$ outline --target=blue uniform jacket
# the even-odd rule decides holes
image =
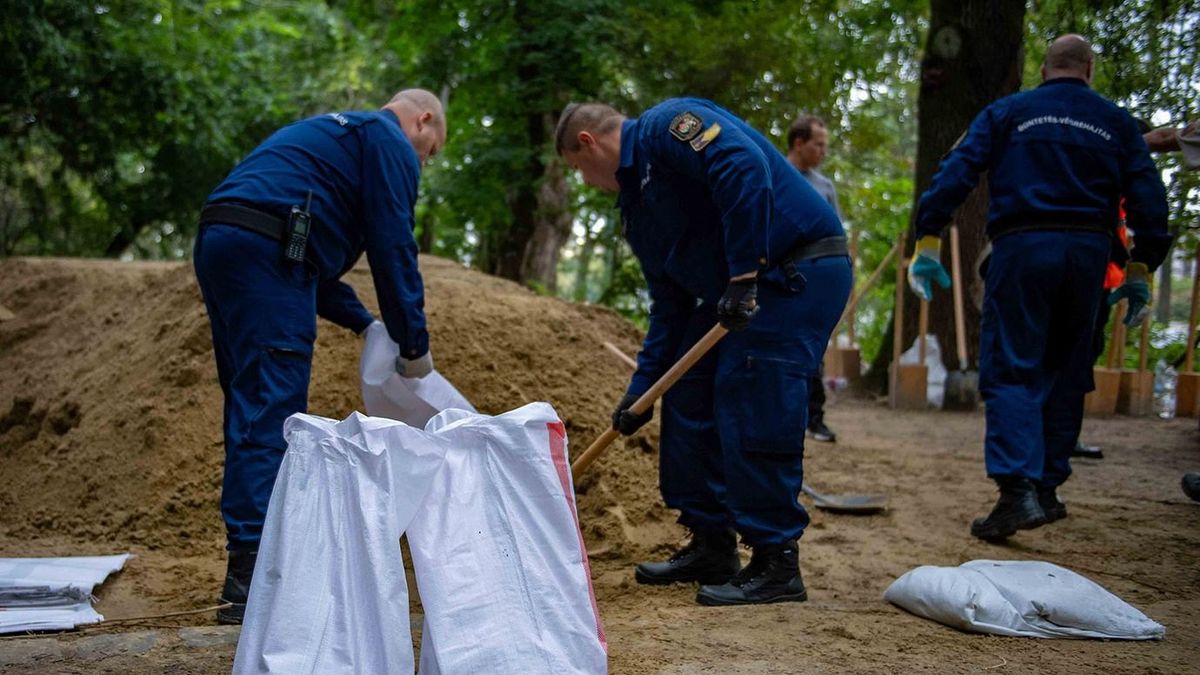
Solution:
[[[835,212],[768,139],[728,111],[705,99],[669,99],[647,110],[640,118],[625,121],[622,128],[618,204],[622,213],[625,236],[641,264],[651,298],[649,327],[629,392],[642,393],[669,368],[680,345],[689,316],[699,303],[717,303],[731,277],[755,271],[769,282],[785,255],[798,245],[845,233]],[[671,125],[687,112],[701,124],[685,129],[684,139],[671,133]]]
[[[1129,114],[1093,91],[1082,79],[1060,78],[1046,81],[1034,90],[1017,93],[994,102],[974,119],[963,142],[944,159],[928,190],[920,197],[916,235],[938,235],[960,203],[977,183],[979,172],[988,171],[990,201],[987,232],[992,239],[1010,231],[1057,224],[1088,224],[1116,232],[1119,200],[1126,197],[1127,224],[1134,233],[1135,245],[1131,258],[1155,270],[1165,258],[1172,236],[1168,233],[1165,189],[1135,122]]]
[[[423,284],[418,269],[413,210],[417,196],[420,162],[394,114],[387,110],[374,112],[344,112],[318,116],[299,121],[277,131],[240,162],[209,197],[209,203],[230,202],[245,204],[286,218],[293,205],[303,205],[311,189],[313,222],[308,244],[309,259],[318,267],[317,311],[320,316],[359,333],[374,320],[349,285],[339,280],[366,251],[378,297],[383,321],[405,358],[416,358],[428,350]]]

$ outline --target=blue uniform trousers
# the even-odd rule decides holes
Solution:
[[[1081,428],[1084,394],[1094,388],[1092,373],[1092,337],[1101,295],[1097,291],[1102,285],[1110,249],[1108,235],[1075,231],[1039,230],[1008,234],[995,240],[987,273],[981,331],[980,368],[980,390],[986,405],[985,463],[989,477],[1022,476],[1043,487],[1056,487],[1066,481],[1071,472],[1069,458]]]
[[[847,257],[826,257],[800,263],[797,267],[807,280],[807,288],[798,292],[766,280],[759,283],[759,313],[746,330],[729,334],[663,397],[660,484],[666,506],[682,511],[678,522],[696,531],[734,527],[748,545],[776,544],[798,539],[810,520],[797,499],[803,480],[803,454],[807,414],[809,378],[818,372],[830,335],[844,308],[853,281]],[[705,303],[692,314],[678,358],[716,323],[715,310]]]
[[[194,266],[210,320],[219,380],[224,394],[225,467],[221,503],[230,550],[257,550],[269,500],[286,445],[282,435],[283,421],[292,414],[306,411],[313,345],[316,335],[316,276],[303,265],[283,262],[280,242],[233,226],[213,224],[202,227],[194,248]]]

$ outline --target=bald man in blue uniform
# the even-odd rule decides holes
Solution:
[[[1111,296],[1130,300],[1127,323],[1140,323],[1150,303],[1149,275],[1163,262],[1170,244],[1164,188],[1133,117],[1090,89],[1094,58],[1089,44],[1078,35],[1066,35],[1051,44],[1042,69],[1043,83],[1037,88],[996,101],[976,117],[962,143],[946,157],[920,201],[915,230],[919,239],[910,269],[910,283],[916,293],[929,300],[932,282],[950,284],[939,259],[939,234],[984,171],[988,172],[990,203],[987,230],[993,248],[986,275],[980,346],[980,390],[986,405],[985,461],[988,475],[999,485],[1000,495],[990,514],[971,523],[972,536],[999,542],[1023,529],[1032,529],[1066,515],[1056,491],[1070,476],[1070,456],[1081,429],[1084,393],[1093,389],[1091,339],[1112,239],[1116,235],[1119,199],[1125,196],[1128,227],[1133,231],[1135,243],[1124,284]]]
[[[432,371],[421,278],[417,264],[413,211],[421,165],[445,143],[445,120],[439,100],[427,91],[412,89],[399,92],[381,111],[342,112],[308,118],[280,129],[240,162],[210,196],[203,210],[194,252],[195,269],[210,321],[219,380],[224,394],[225,468],[220,505],[227,532],[229,565],[220,601],[232,605],[218,612],[219,623],[241,623],[269,499],[286,445],[282,435],[283,421],[292,414],[306,411],[310,369],[318,315],[359,335],[375,320],[349,285],[339,279],[367,253],[383,321],[391,338],[401,346],[396,370],[406,377],[420,377]]]
[[[727,110],[700,98],[665,100],[634,120],[599,102],[570,106],[562,113],[556,132],[557,151],[592,185],[617,194],[626,237],[642,268],[652,301],[649,324],[635,374],[613,416],[613,427],[627,436],[649,421],[653,410],[634,416],[628,409],[690,347],[718,322],[732,331],[663,397],[659,485],[667,505],[680,511],[679,522],[692,531],[691,541],[667,561],[642,563],[634,571],[638,583],[701,582],[697,601],[708,606],[806,600],[796,545],[810,519],[796,499],[801,488],[809,380],[818,370],[827,342],[849,296],[851,274],[844,233],[837,214],[766,138]],[[736,534],[754,551],[749,565],[740,570]]]

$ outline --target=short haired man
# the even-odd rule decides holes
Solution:
[[[828,134],[827,127],[822,119],[814,115],[802,115],[789,126],[787,137],[787,159],[801,174],[825,201],[840,215],[835,187],[831,180],[817,170],[826,157]],[[826,399],[823,381],[823,371],[819,370],[809,381],[808,435],[816,441],[836,443],[836,434],[825,424],[824,409]]]
[[[810,519],[797,499],[802,483],[807,389],[850,292],[851,275],[844,233],[836,214],[762,134],[713,102],[690,97],[663,101],[634,120],[599,102],[566,107],[556,129],[556,149],[587,183],[618,194],[626,239],[640,262],[652,301],[649,326],[631,383],[613,415],[613,427],[627,436],[651,419],[652,410],[636,417],[628,409],[681,355],[718,322],[732,331],[663,397],[660,484],[666,505],[681,511],[679,522],[693,531],[691,542],[664,562],[642,563],[635,569],[638,583],[701,582],[697,601],[710,606],[804,600],[807,596],[800,576],[797,541]],[[754,550],[750,563],[740,571],[735,532]]]
[[[401,348],[396,370],[406,377],[422,377],[432,370],[415,240],[413,211],[421,166],[445,144],[446,124],[440,101],[429,91],[410,89],[400,92],[378,112],[335,112],[302,120],[278,130],[238,164],[210,196],[203,210],[194,252],[195,270],[210,320],[219,380],[224,394],[225,464],[221,508],[227,531],[229,566],[220,602],[233,605],[218,612],[218,623],[241,623],[271,490],[285,449],[282,427],[286,417],[306,410],[311,361],[318,315],[360,335],[374,320],[349,285],[339,280],[365,252],[368,257],[384,325]]]
[[[1136,236],[1125,283],[1113,293],[1130,299],[1129,322],[1139,322],[1149,301],[1148,273],[1162,263],[1170,243],[1164,188],[1132,116],[1089,89],[1094,60],[1090,45],[1079,35],[1064,35],[1049,47],[1042,69],[1043,83],[1036,89],[1008,96],[990,105],[974,119],[963,142],[946,157],[920,201],[916,225],[918,240],[910,269],[910,285],[927,300],[934,280],[945,288],[949,282],[939,259],[939,234],[984,171],[988,172],[990,203],[987,231],[993,245],[986,276],[981,332],[980,387],[986,406],[985,458],[988,476],[998,483],[1001,495],[990,514],[971,523],[971,534],[987,541],[1003,540],[1019,530],[1040,527],[1062,509],[1056,490],[1070,476],[1070,456],[1081,427],[1084,394],[1093,388],[1091,339],[1103,280],[1117,226],[1118,200],[1125,195],[1128,224]]]

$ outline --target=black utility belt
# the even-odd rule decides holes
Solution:
[[[200,216],[200,224],[223,224],[232,225],[258,233],[278,241],[282,241],[288,225],[284,219],[256,209],[236,204],[219,203],[206,205],[202,210]]]
[[[200,225],[211,224],[224,224],[231,225],[266,236],[283,244],[282,256],[286,261],[298,263],[305,262],[307,255],[307,242],[311,229],[312,221],[308,203],[303,210],[298,206],[293,206],[289,219],[284,219],[252,207],[230,203],[207,204],[201,211]]]
[[[1009,223],[1002,223],[994,225],[990,230],[989,238],[993,241],[1003,236],[1016,233],[1036,231],[1067,231],[1104,234],[1111,237],[1114,233],[1112,225],[1085,221],[1076,222],[1047,220],[1031,222],[1027,221],[1016,221]]]
[[[797,246],[784,256],[784,262],[796,263],[813,259],[832,256],[849,256],[849,250],[846,236],[835,236],[821,239]]]

